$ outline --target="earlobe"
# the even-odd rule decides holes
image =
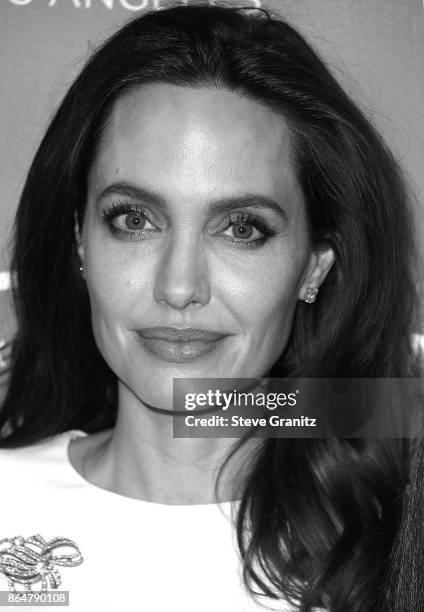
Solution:
[[[77,249],[78,254],[82,264],[83,264],[84,260],[84,251],[82,243],[81,231],[79,225],[77,212],[75,210],[74,217],[74,232]]]
[[[299,299],[304,301],[307,303],[312,303],[316,300],[320,286],[321,286],[334,263],[335,259],[335,254],[333,249],[330,245],[325,248],[312,252],[307,272],[301,286],[299,293]]]

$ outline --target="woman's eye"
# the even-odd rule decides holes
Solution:
[[[124,231],[128,231],[147,230],[151,231],[156,229],[143,213],[139,212],[128,212],[128,213],[117,215],[112,221],[112,223],[115,227]]]
[[[229,236],[238,240],[254,241],[263,238],[264,234],[260,231],[251,223],[244,221],[237,222],[232,222],[224,233],[225,235]]]

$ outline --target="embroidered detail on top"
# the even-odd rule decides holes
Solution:
[[[21,536],[0,539],[0,572],[8,578],[9,591],[16,591],[19,584],[24,586],[19,590],[32,591],[30,590],[45,591],[49,588],[57,589],[62,582],[61,577],[56,565],[69,567],[79,565],[84,561],[79,549],[75,542],[67,538],[57,536],[47,542],[41,535],[37,534],[25,539]],[[33,590],[33,586],[40,586]]]

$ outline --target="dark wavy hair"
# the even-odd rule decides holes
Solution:
[[[387,574],[387,586],[385,590],[386,596],[384,612],[422,612],[424,608],[424,577],[423,572],[424,550],[424,427],[421,427],[421,438],[417,441],[410,465],[410,471],[407,485],[404,489],[402,515],[400,525],[392,551],[389,570]]]
[[[18,331],[14,344],[10,382],[0,416],[3,447],[19,447],[75,427],[92,433],[114,426],[117,406],[117,382],[95,345],[91,329],[89,299],[80,275],[74,232],[75,215],[83,224],[88,175],[102,131],[117,97],[146,83],[162,82],[184,86],[224,88],[261,103],[284,117],[292,134],[296,172],[305,198],[311,238],[315,247],[330,243],[337,258],[313,307],[298,302],[288,346],[272,370],[272,376],[333,377],[409,377],[418,374],[410,340],[416,314],[416,298],[413,279],[414,243],[408,191],[397,163],[366,117],[345,93],[315,51],[293,27],[266,11],[190,4],[147,13],[129,22],[93,54],[64,98],[45,135],[31,166],[17,213],[12,267]],[[246,585],[270,596],[294,598],[303,612],[323,603],[336,612],[363,612],[376,609],[380,596],[379,590],[399,513],[407,449],[402,440],[343,439],[266,439],[254,457],[237,518],[237,529]]]

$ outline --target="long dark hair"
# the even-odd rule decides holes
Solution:
[[[423,572],[424,550],[424,428],[421,428],[421,438],[417,442],[411,462],[408,483],[404,490],[402,514],[400,525],[393,548],[390,561],[390,568],[387,574],[386,598],[384,612],[422,612],[424,608],[424,577]]]
[[[262,103],[285,118],[293,135],[295,168],[306,201],[311,237],[316,249],[325,242],[332,245],[337,259],[313,307],[299,302],[287,348],[272,370],[272,376],[333,377],[407,377],[416,374],[410,340],[416,303],[412,273],[413,235],[407,190],[396,161],[364,115],[348,97],[316,53],[295,29],[266,11],[191,5],[150,12],[131,21],[94,53],[66,95],[39,148],[28,175],[17,214],[12,267],[18,328],[9,387],[1,412],[2,446],[20,446],[75,427],[92,433],[114,426],[116,415],[116,377],[103,360],[93,340],[87,291],[80,277],[74,232],[74,215],[83,223],[87,177],[99,138],[113,104],[120,95],[145,83],[163,82],[186,86],[225,88]],[[251,475],[245,486],[237,523],[246,584],[271,596],[296,598],[302,611],[323,603],[338,612],[374,610],[399,510],[397,494],[402,488],[406,446],[400,441],[340,439],[291,440],[266,439],[252,461]]]

